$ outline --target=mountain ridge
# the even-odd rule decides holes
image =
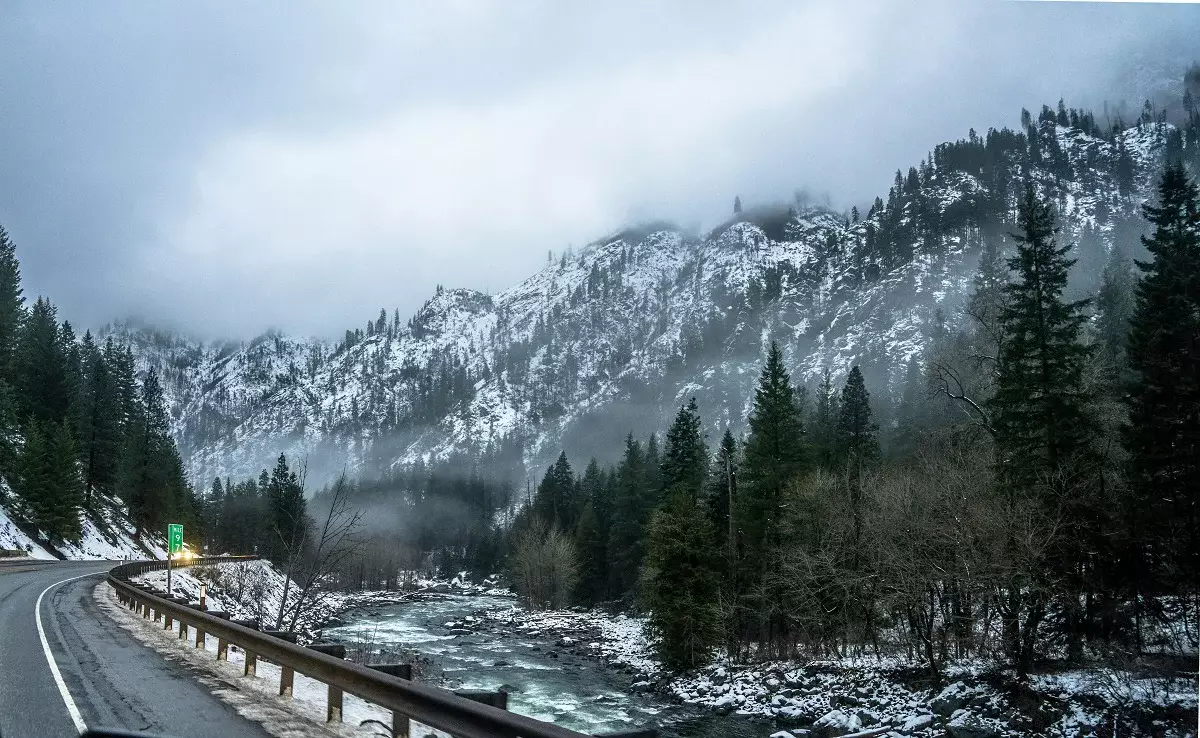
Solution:
[[[765,345],[779,339],[799,384],[814,384],[826,369],[837,376],[862,363],[885,424],[907,361],[922,353],[937,322],[958,320],[984,240],[1007,241],[1020,183],[1027,179],[1058,204],[1060,239],[1074,243],[1078,294],[1091,294],[1112,244],[1133,240],[1142,227],[1140,207],[1172,146],[1190,158],[1198,145],[1178,128],[1147,114],[1133,126],[1102,132],[1088,114],[1061,109],[1047,109],[1021,133],[1005,129],[938,146],[929,159],[908,170],[863,218],[797,203],[781,218],[766,209],[748,209],[702,237],[664,223],[621,229],[496,294],[442,287],[405,323],[385,313],[336,342],[266,333],[248,342],[195,342],[151,328],[114,324],[104,332],[132,345],[142,371],[155,366],[163,377],[175,435],[193,483],[203,487],[214,476],[251,476],[281,454],[307,457],[312,480],[325,482],[344,469],[354,474],[457,451],[514,446],[528,471],[563,447],[585,456],[615,453],[626,433],[661,429],[681,401],[694,394],[704,409],[711,439],[727,424],[740,431],[753,395],[752,385]]]

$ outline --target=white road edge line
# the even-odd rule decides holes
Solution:
[[[42,647],[55,682],[77,731],[81,736],[87,729],[79,710],[69,692],[51,651],[42,622],[40,607],[44,596],[52,589],[62,584],[79,579],[95,575],[95,573],[91,573],[65,579],[50,585],[40,593],[35,604],[35,620]]]

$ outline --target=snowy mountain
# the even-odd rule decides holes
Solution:
[[[614,455],[626,434],[660,430],[687,397],[696,396],[713,440],[725,424],[742,429],[766,345],[778,339],[800,384],[814,385],[826,369],[836,378],[860,363],[884,423],[909,359],[920,354],[936,321],[958,322],[984,239],[1007,239],[1026,176],[1057,202],[1061,240],[1075,244],[1077,293],[1093,293],[1108,251],[1116,241],[1134,245],[1142,224],[1139,207],[1149,197],[1167,149],[1182,139],[1178,130],[1147,115],[1137,126],[1102,131],[1087,114],[1046,109],[1021,132],[998,131],[939,146],[861,217],[803,204],[745,211],[706,235],[691,234],[666,223],[626,229],[559,260],[498,295],[441,287],[407,323],[384,313],[339,342],[299,339],[271,332],[247,343],[203,344],[141,325],[115,324],[107,332],[133,345],[141,370],[156,366],[164,378],[175,435],[193,483],[206,486],[214,475],[243,477],[256,474],[280,453],[308,458],[310,480],[320,483],[345,468],[354,474],[424,456],[505,445],[532,467],[564,447],[573,458]]]

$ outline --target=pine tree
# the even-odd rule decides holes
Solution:
[[[739,196],[735,196],[733,208],[734,215],[742,214],[742,204]]]
[[[903,457],[916,449],[921,431],[929,426],[926,381],[925,375],[917,356],[912,356],[907,363],[900,402],[896,412],[896,426],[894,437],[889,445],[889,455]]]
[[[288,558],[299,555],[306,531],[307,522],[303,485],[297,474],[290,469],[285,455],[281,454],[266,484],[266,498],[273,543],[269,549],[272,560],[278,565],[284,565]]]
[[[7,479],[12,487],[16,471],[20,433],[17,405],[12,389],[7,383],[0,378],[0,478]],[[0,502],[5,497],[4,487],[0,485]]]
[[[162,391],[155,369],[151,369],[143,381],[141,395],[135,402],[131,417],[127,424],[125,446],[118,474],[118,493],[129,508],[129,514],[135,526],[135,536],[139,537],[146,530],[161,530],[171,514],[177,512],[187,487],[177,449],[169,435],[169,429]]]
[[[578,599],[585,604],[594,604],[607,598],[609,577],[608,566],[608,520],[610,503],[608,481],[594,457],[586,469],[580,483],[580,494],[583,504],[576,532],[576,546],[580,559],[581,568],[578,586]]]
[[[812,450],[817,463],[827,469],[832,468],[836,457],[836,436],[838,420],[840,416],[838,393],[832,381],[831,373],[827,369],[823,374],[822,381],[817,390],[815,407],[813,412],[810,433]]]
[[[801,415],[780,348],[773,341],[756,390],[753,412],[749,419],[750,432],[743,450],[742,479],[735,505],[736,527],[741,553],[736,579],[743,602],[742,609],[758,620],[758,631],[749,635],[767,647],[782,647],[788,638],[783,593],[776,588],[765,584],[768,572],[777,570],[783,547],[781,528],[785,491],[808,467]]]
[[[95,493],[111,494],[116,486],[122,446],[121,411],[117,389],[107,361],[88,331],[84,337],[80,350],[80,377],[73,405],[76,437],[80,448],[81,469],[84,488],[84,506],[90,508]]]
[[[21,285],[19,262],[15,253],[15,246],[4,229],[0,226],[0,376],[6,376],[12,364],[24,315],[24,300]]]
[[[1159,205],[1145,207],[1145,215],[1155,227],[1153,235],[1142,240],[1153,260],[1136,264],[1144,274],[1138,287],[1128,346],[1129,363],[1136,379],[1129,389],[1129,423],[1123,439],[1129,454],[1130,481],[1134,494],[1134,539],[1143,570],[1134,576],[1139,585],[1146,576],[1165,579],[1163,587],[1185,586],[1194,593],[1200,567],[1200,522],[1197,518],[1197,496],[1200,489],[1200,211],[1196,184],[1189,180],[1182,166],[1168,167],[1159,184]]]
[[[872,422],[869,395],[859,366],[853,366],[849,374],[841,396],[837,446],[840,462],[845,468],[853,521],[853,539],[851,543],[856,557],[862,541],[862,528],[864,517],[864,507],[861,477],[864,466],[879,457],[879,448],[876,436],[877,426]]]
[[[612,510],[612,519],[608,548],[610,579],[610,595],[621,597],[632,591],[638,579],[644,551],[643,532],[650,508],[646,483],[646,459],[640,443],[630,433],[626,440],[624,455],[617,469]]]
[[[561,452],[555,463],[548,468],[535,494],[533,505],[534,512],[547,528],[556,527],[561,531],[567,531],[574,528],[579,512],[575,490],[576,484],[574,476],[565,452]]]
[[[724,553],[727,564],[733,560],[730,531],[732,520],[730,515],[731,503],[737,496],[737,482],[739,474],[738,444],[730,429],[726,428],[719,445],[712,468],[709,486],[708,503],[709,516],[714,530],[714,541]]]
[[[40,516],[42,527],[50,533],[52,538],[70,541],[78,541],[82,533],[80,515],[84,500],[84,492],[77,459],[78,451],[68,425],[64,422],[57,427],[53,436],[49,455],[53,465],[47,472],[50,482],[45,508]]]
[[[661,484],[665,496],[669,496],[673,491],[681,491],[695,501],[701,497],[708,474],[708,456],[701,422],[695,398],[691,398],[687,405],[680,408],[672,425],[667,433],[661,466]]]
[[[1017,236],[1017,255],[1008,262],[1017,279],[1005,288],[1006,300],[999,319],[1002,333],[997,388],[989,403],[996,442],[998,478],[1007,495],[1009,514],[1015,513],[1021,499],[1035,499],[1050,516],[1060,517],[1064,522],[1056,542],[1036,567],[1014,571],[1001,606],[1007,648],[1020,674],[1026,674],[1033,661],[1036,628],[1051,595],[1056,594],[1062,609],[1070,659],[1078,657],[1081,646],[1082,551],[1095,544],[1097,508],[1086,487],[1092,428],[1089,405],[1092,399],[1083,384],[1083,369],[1091,351],[1078,341],[1087,300],[1068,304],[1061,299],[1073,261],[1065,257],[1070,246],[1058,247],[1054,241],[1054,219],[1051,206],[1037,198],[1030,183],[1018,211],[1022,233]],[[1010,539],[1007,544],[1016,559],[1017,543]]]
[[[40,297],[35,303],[22,327],[15,358],[13,374],[22,421],[33,418],[45,425],[60,423],[67,415],[70,398],[67,371],[67,358],[64,352],[54,306]]]
[[[78,540],[81,531],[79,515],[82,502],[82,486],[79,480],[75,447],[68,428],[63,424],[45,426],[35,419],[27,427],[19,466],[20,474],[18,489],[21,499],[19,514],[38,528],[51,541]]]
[[[1117,244],[1113,248],[1102,273],[1102,282],[1096,300],[1098,337],[1111,392],[1120,394],[1123,387],[1128,384],[1126,351],[1131,318],[1134,312],[1136,280],[1132,270],[1134,265],[1121,245]]]
[[[1061,300],[1073,261],[1065,257],[1071,246],[1056,246],[1054,239],[1054,216],[1050,205],[1039,200],[1029,184],[1019,211],[1019,223],[1024,233],[1016,236],[1018,251],[1008,266],[1018,274],[1015,282],[1004,287],[1006,301],[998,317],[1004,335],[996,394],[990,402],[998,445],[1001,480],[1026,490],[1051,483],[1073,459],[1086,450],[1088,442],[1088,404],[1091,399],[1083,386],[1083,368],[1091,350],[1078,341],[1087,300],[1070,303]]]
[[[719,580],[712,574],[718,563],[718,552],[712,545],[713,531],[710,522],[696,501],[681,485],[675,485],[662,508],[655,513],[649,526],[645,584],[646,604],[650,611],[649,625],[654,636],[659,657],[667,668],[678,670],[695,668],[706,664],[720,639]]]
[[[803,442],[803,427],[793,388],[778,344],[773,341],[756,390],[753,412],[749,419],[750,433],[744,448],[742,493],[736,505],[739,531],[744,543],[748,565],[758,568],[765,563],[768,549],[778,545],[778,517],[785,487],[807,468],[807,457]]]

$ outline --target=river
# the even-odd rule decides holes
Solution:
[[[660,736],[699,738],[755,738],[772,733],[769,724],[733,715],[719,716],[709,711],[680,705],[656,694],[632,694],[630,675],[606,668],[594,660],[555,649],[552,641],[523,636],[504,637],[485,632],[454,636],[445,625],[488,608],[511,608],[514,600],[499,597],[449,595],[442,599],[416,601],[349,613],[343,618],[346,624],[324,629],[323,638],[350,644],[367,644],[373,650],[409,649],[427,657],[441,668],[447,687],[455,689],[490,690],[507,689],[511,711],[593,735],[645,727],[657,728]]]

